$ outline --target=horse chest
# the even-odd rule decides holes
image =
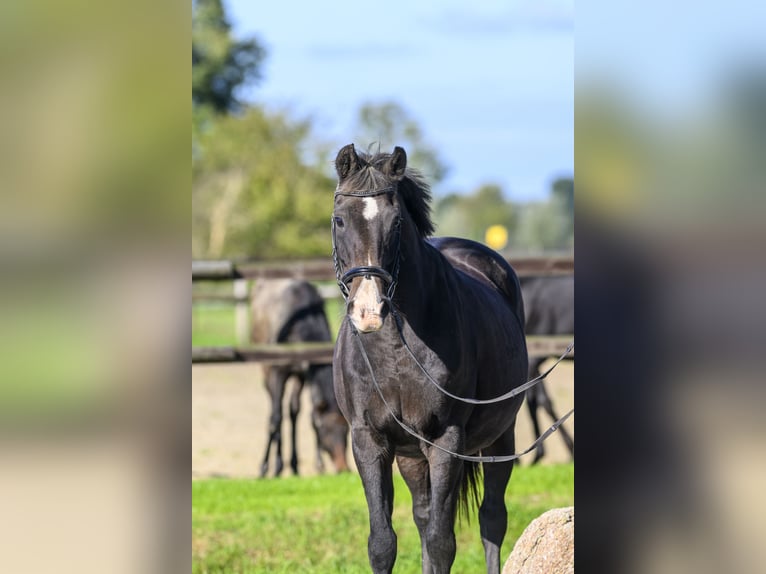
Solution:
[[[455,348],[452,353],[435,350],[421,340],[410,329],[406,329],[402,338],[392,323],[380,333],[369,335],[355,335],[350,332],[341,332],[341,347],[335,351],[355,359],[336,362],[336,368],[342,371],[343,403],[341,407],[351,424],[370,428],[396,445],[397,449],[418,447],[417,439],[403,429],[400,423],[430,439],[440,436],[448,424],[465,424],[471,411],[465,404],[448,399],[438,387],[449,388],[454,392],[470,395],[475,384],[475,369],[465,369],[461,351]]]
[[[410,446],[417,447],[419,442],[401,428],[400,422],[424,436],[431,438],[439,436],[445,427],[445,421],[453,417],[455,404],[447,400],[439,390],[425,381],[422,373],[415,374],[392,370],[389,375],[378,378],[378,389],[373,385],[366,386],[367,391],[361,403],[363,424],[372,428],[378,433],[386,435],[397,446],[397,450]]]

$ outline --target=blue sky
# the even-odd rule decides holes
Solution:
[[[269,49],[262,83],[247,96],[272,108],[288,108],[296,117],[311,116],[315,121],[317,135],[340,146],[351,141],[355,115],[362,102],[393,100],[403,105],[422,128],[426,138],[439,152],[451,171],[436,192],[471,191],[483,183],[499,183],[509,198],[524,200],[545,197],[553,177],[573,174],[573,1],[512,2],[497,0],[470,2],[451,0],[389,0],[377,4],[347,1],[323,2],[224,0],[237,36],[253,34]]]

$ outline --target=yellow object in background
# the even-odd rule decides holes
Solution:
[[[493,249],[498,250],[502,249],[507,245],[508,239],[508,232],[505,226],[501,225],[492,225],[485,231],[485,243]]]

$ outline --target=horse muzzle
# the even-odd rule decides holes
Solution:
[[[385,312],[385,302],[378,286],[378,281],[374,278],[368,278],[366,277],[361,279],[358,287],[350,298],[347,307],[347,313],[352,323],[357,330],[363,333],[368,333],[377,331],[381,329],[383,325]]]

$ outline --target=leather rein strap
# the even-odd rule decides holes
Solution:
[[[573,413],[575,409],[572,409],[552,425],[526,449],[522,452],[510,455],[484,456],[467,455],[454,452],[427,439],[415,431],[395,415],[392,408],[384,396],[369,359],[358,331],[353,325],[349,324],[354,335],[371,376],[374,388],[396,423],[406,432],[420,441],[438,449],[455,458],[466,461],[480,463],[497,463],[513,461],[530,452],[561,426]],[[542,378],[534,382],[539,382]]]

